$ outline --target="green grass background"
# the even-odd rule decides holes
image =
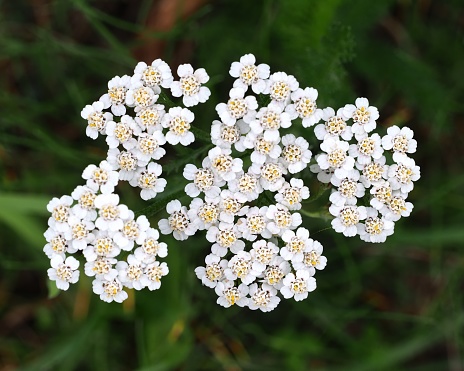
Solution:
[[[464,244],[464,123],[464,7],[461,0],[358,0],[265,0],[169,1],[177,22],[163,30],[147,26],[166,16],[158,9],[162,1],[33,0],[29,1],[0,1],[0,161],[1,165],[0,222],[0,370],[415,370],[464,370],[463,256]],[[364,95],[380,110],[379,130],[394,124],[412,127],[419,145],[414,157],[423,173],[409,199],[416,205],[410,218],[401,220],[385,244],[375,245],[337,235],[324,220],[305,218],[303,223],[322,244],[329,263],[317,276],[318,287],[305,302],[283,301],[275,311],[265,314],[239,308],[225,309],[215,304],[216,295],[195,277],[192,269],[201,264],[210,246],[201,234],[180,245],[168,237],[170,272],[157,292],[137,292],[123,305],[102,303],[91,291],[91,281],[84,276],[71,290],[49,300],[46,276],[49,261],[42,251],[48,215],[45,206],[50,198],[70,193],[81,181],[80,174],[87,164],[98,162],[107,155],[103,138],[93,141],[85,136],[85,123],[80,117],[80,110],[104,94],[107,80],[116,75],[131,74],[137,60],[162,57],[173,66],[188,62],[206,68],[211,77],[209,85],[213,93],[209,103],[195,109],[197,125],[206,131],[216,114],[213,106],[226,99],[232,80],[228,74],[230,63],[250,51],[275,71],[282,70],[294,75],[302,85],[319,89],[318,105],[337,108]],[[186,157],[198,155],[199,146],[171,153],[168,180],[177,180]],[[122,184],[118,190],[126,204],[137,211],[147,206],[129,186]],[[151,217],[152,226],[165,215],[161,212]],[[192,8],[187,14],[181,9]]]

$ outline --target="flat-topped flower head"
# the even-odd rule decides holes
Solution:
[[[99,295],[101,300],[109,303],[114,301],[120,303],[127,299],[128,295],[126,291],[123,290],[123,285],[118,277],[118,272],[116,269],[112,269],[109,273],[103,276],[102,278],[98,277],[92,282],[93,290],[95,294]]]
[[[270,103],[269,105],[260,109],[256,115],[256,118],[250,122],[250,128],[253,133],[258,134],[263,134],[264,138],[269,141],[278,141],[280,138],[279,128],[289,128],[292,124],[290,116],[288,113],[284,112],[282,107],[276,104]]]
[[[401,217],[405,217],[409,216],[413,208],[413,204],[409,202],[406,202],[406,195],[398,191],[394,191],[392,197],[380,211],[382,215],[384,215],[386,220],[396,221],[400,219]]]
[[[218,226],[213,226],[209,228],[206,235],[206,239],[213,244],[211,249],[212,253],[221,257],[225,256],[229,250],[235,254],[244,249],[245,243],[240,239],[242,235],[237,226],[229,223],[220,222]]]
[[[68,220],[71,214],[71,206],[73,203],[73,197],[66,195],[59,198],[53,198],[47,205],[47,209],[52,215],[48,221],[49,226],[55,230],[61,232],[66,232],[69,228]]]
[[[329,208],[329,212],[335,217],[332,221],[331,224],[334,230],[339,233],[343,233],[344,236],[348,237],[352,237],[356,235],[359,222],[366,218],[366,209],[364,206],[346,205],[341,207],[332,204]]]
[[[396,158],[397,158],[397,164],[390,165],[388,172],[388,179],[391,184],[393,190],[401,190],[402,193],[408,193],[412,190],[414,186],[414,182],[420,178],[420,167],[415,165],[415,161],[404,154],[398,154]]]
[[[276,256],[278,255],[279,249],[277,245],[272,242],[265,240],[259,240],[254,242],[250,251],[252,259],[252,269],[256,272],[262,273]]]
[[[337,137],[341,137],[343,140],[348,141],[352,138],[353,134],[350,126],[348,126],[346,122],[349,118],[344,115],[344,108],[338,109],[336,116],[334,109],[330,107],[323,109],[322,112],[321,117],[324,123],[316,125],[314,129],[315,136],[320,140],[324,140],[328,136]]]
[[[119,196],[116,194],[99,194],[95,199],[95,205],[98,210],[98,217],[95,223],[96,227],[103,231],[109,230],[110,231],[116,231],[122,229],[124,222],[123,220],[129,218],[129,210],[126,205],[119,204]]]
[[[126,95],[129,88],[130,87],[131,77],[127,75],[121,76],[123,77],[116,76],[108,82],[108,92],[102,96],[99,100],[104,104],[104,108],[106,109],[110,108],[112,112],[115,116],[123,116],[126,112],[126,106],[124,105],[126,100]]]
[[[121,282],[124,286],[128,288],[132,288],[136,290],[140,290],[144,288],[142,281],[144,270],[142,261],[138,260],[133,254],[129,254],[126,261],[119,261],[116,266],[116,270],[118,271],[118,277]]]
[[[214,200],[218,198],[221,191],[220,186],[224,185],[224,181],[216,177],[212,169],[208,167],[198,168],[192,164],[187,164],[184,169],[183,174],[184,178],[188,180],[192,180],[193,182],[186,185],[185,189],[185,193],[191,197],[197,197],[202,191],[207,199]]]
[[[94,203],[96,196],[96,191],[86,186],[77,186],[71,194],[72,198],[78,202],[72,208],[72,213],[81,219],[90,220],[92,221],[96,219],[97,215],[96,209]]]
[[[164,105],[155,104],[149,107],[143,108],[136,107],[135,110],[136,113],[135,122],[139,125],[142,130],[146,130],[149,135],[157,131],[162,131],[162,124],[161,126],[162,119],[165,114]]]
[[[385,150],[390,150],[394,151],[393,156],[394,161],[398,162],[398,155],[408,153],[415,153],[417,146],[417,141],[413,137],[414,133],[410,128],[406,127],[401,128],[401,129],[397,126],[392,126],[387,129],[387,134],[382,139],[382,145]]]
[[[293,103],[287,106],[286,109],[292,119],[296,119],[298,117],[302,119],[302,126],[306,128],[314,125],[319,122],[322,116],[322,110],[317,108],[316,100],[318,96],[318,92],[315,88],[308,88],[303,89],[299,88],[291,94],[291,99]]]
[[[197,230],[194,224],[190,220],[188,216],[187,208],[184,206],[182,206],[179,200],[172,200],[166,205],[166,210],[170,215],[168,219],[161,219],[158,224],[162,234],[168,234],[172,233],[175,239],[180,240],[184,240],[193,235]]]
[[[152,162],[145,168],[138,168],[133,178],[130,182],[132,186],[141,188],[140,196],[144,200],[148,200],[156,197],[158,193],[163,192],[168,182],[163,178],[159,178],[162,172],[162,166],[156,163]]]
[[[386,238],[391,235],[394,231],[394,222],[387,219],[383,217],[379,217],[377,210],[372,208],[367,208],[367,215],[366,219],[363,224],[358,225],[358,232],[360,239],[367,242],[376,243],[381,243],[385,242]]]
[[[381,140],[380,136],[376,132],[370,136],[366,134],[355,136],[359,143],[350,145],[349,152],[349,156],[356,158],[358,163],[362,165],[368,164],[374,160],[377,160],[381,158],[383,154],[383,149],[381,145]]]
[[[283,281],[283,286],[280,291],[284,298],[288,299],[293,297],[295,301],[299,301],[303,300],[307,298],[309,292],[316,290],[316,281],[314,277],[310,277],[309,271],[305,270],[296,270],[296,275],[292,273],[287,274]]]
[[[211,288],[215,288],[220,281],[224,279],[224,271],[227,267],[229,261],[222,259],[218,256],[213,254],[208,254],[205,259],[206,266],[204,267],[201,266],[196,268],[195,271],[197,278],[201,280],[203,285]]]
[[[264,283],[260,286],[256,283],[254,283],[249,286],[249,291],[250,297],[248,307],[252,310],[260,309],[263,312],[267,312],[271,311],[276,308],[279,303],[281,299],[277,295],[277,290],[271,286]]]
[[[309,143],[302,137],[296,137],[292,134],[288,134],[282,137],[282,141],[283,147],[280,159],[282,164],[286,167],[291,174],[294,174],[299,172],[306,168],[308,163],[311,159],[312,155],[311,151],[309,149]]]
[[[258,104],[254,96],[249,96],[245,97],[245,89],[239,88],[232,88],[229,94],[230,98],[227,103],[220,103],[216,106],[216,110],[223,123],[228,126],[234,125],[238,119],[243,119],[244,122],[249,123],[253,120],[256,114],[256,109],[258,108]]]
[[[113,115],[108,112],[103,112],[104,106],[103,102],[99,101],[95,101],[92,105],[87,105],[82,109],[81,113],[81,117],[87,121],[88,125],[86,129],[86,135],[92,139],[96,139],[99,133],[101,134],[105,134],[106,124],[113,119]]]
[[[108,122],[106,128],[106,135],[107,133],[106,141],[110,149],[111,148],[117,148],[121,144],[126,148],[130,149],[133,135],[137,136],[141,134],[140,128],[134,120],[133,118],[127,115],[121,116],[120,122],[116,122],[112,121]]]
[[[219,296],[216,303],[226,308],[235,305],[242,307],[248,305],[248,300],[247,296],[249,292],[249,287],[245,284],[241,283],[238,287],[234,286],[233,281],[229,281],[225,280],[218,283],[215,288],[215,293]]]
[[[233,77],[238,78],[234,82],[233,86],[247,90],[250,85],[252,90],[252,91],[257,94],[263,93],[266,87],[266,80],[270,74],[270,66],[266,64],[262,64],[256,65],[256,57],[252,54],[246,54],[240,58],[240,62],[233,62],[230,68],[229,74]]]
[[[300,85],[293,75],[288,75],[284,72],[277,72],[270,75],[266,88],[265,93],[270,95],[272,101],[282,107],[285,107],[290,100],[291,93],[297,90]]]
[[[167,142],[173,145],[180,144],[186,146],[192,143],[195,139],[194,134],[190,130],[191,124],[194,120],[194,114],[189,110],[185,108],[177,107],[173,107],[175,108],[170,108],[168,113],[164,115],[162,122],[163,127],[170,130],[166,133],[166,138]]]
[[[216,225],[219,221],[220,209],[218,203],[212,202],[206,202],[199,198],[194,198],[189,206],[188,215],[190,220],[194,223],[198,230],[202,230],[209,229],[212,225]]]
[[[183,97],[183,103],[187,108],[207,101],[211,93],[210,90],[202,85],[209,81],[209,76],[203,67],[194,71],[192,66],[189,64],[183,64],[178,66],[177,73],[180,77],[180,81],[174,81],[170,86],[173,97]]]
[[[379,113],[377,108],[369,105],[368,99],[364,98],[356,98],[355,105],[347,104],[344,108],[343,113],[345,117],[352,118],[353,122],[352,128],[352,132],[356,135],[362,135],[370,132],[375,129],[376,125],[376,121],[379,117]]]
[[[301,210],[301,201],[309,198],[310,194],[308,187],[304,185],[303,180],[295,178],[291,178],[289,183],[285,182],[275,195],[275,200],[279,203],[285,206],[290,210]]]
[[[351,205],[355,205],[358,199],[364,196],[365,192],[365,188],[362,183],[358,182],[360,178],[360,174],[358,170],[354,169],[348,171],[343,169],[335,169],[334,175],[331,179],[331,183],[338,189],[330,195],[329,200],[334,204],[338,206]]]
[[[353,169],[355,161],[353,157],[346,155],[349,148],[349,144],[347,142],[338,140],[331,137],[326,137],[322,143],[321,143],[320,147],[325,153],[319,155],[316,159],[319,166],[323,170],[330,168],[336,169],[338,168],[342,168],[346,170],[350,170]]]
[[[134,74],[131,81],[141,81],[145,86],[150,87],[162,86],[164,88],[169,88],[173,82],[173,78],[171,70],[167,63],[160,59],[156,59],[149,66],[144,62],[139,62],[136,66],[134,70]]]
[[[51,258],[51,268],[47,270],[48,276],[51,281],[55,281],[57,288],[61,290],[67,290],[69,287],[69,285],[77,282],[79,278],[79,262],[75,258],[70,256],[65,259],[60,255],[56,255]]]
[[[284,206],[280,204],[270,205],[266,213],[267,218],[271,221],[267,224],[267,228],[273,235],[277,235],[281,236],[287,230],[292,230],[299,226],[303,222],[300,214],[296,212],[292,213]]]

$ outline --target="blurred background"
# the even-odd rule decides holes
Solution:
[[[464,253],[464,104],[464,5],[461,0],[384,0],[370,1],[324,0],[124,0],[116,1],[64,0],[0,1],[0,172],[0,370],[422,370],[464,370]],[[414,157],[423,174],[409,198],[415,205],[412,216],[397,223],[394,234],[381,246],[344,238],[328,228],[330,221],[305,218],[303,223],[322,244],[329,263],[317,276],[318,287],[305,302],[283,301],[275,311],[265,314],[239,308],[225,309],[215,304],[216,295],[196,278],[192,269],[202,264],[210,246],[201,234],[181,245],[166,237],[170,250],[166,259],[171,271],[157,292],[136,292],[123,305],[102,303],[91,291],[91,281],[84,277],[68,291],[57,296],[47,287],[46,272],[50,262],[42,251],[48,215],[45,206],[51,198],[70,193],[81,182],[82,169],[106,157],[106,144],[102,138],[93,141],[85,136],[86,123],[80,117],[80,110],[104,94],[107,81],[116,75],[131,74],[136,62],[163,58],[174,68],[181,62],[207,69],[213,95],[206,105],[194,107],[197,125],[206,130],[216,115],[214,105],[225,100],[233,79],[227,74],[231,63],[250,51],[275,71],[282,70],[297,77],[302,87],[313,86],[319,90],[318,106],[338,108],[364,95],[380,110],[380,131],[393,124],[412,127],[419,145]],[[146,206],[135,191],[123,184],[117,189],[131,208],[138,211]],[[183,163],[173,163],[167,179],[176,179]],[[167,159],[194,155],[195,146]],[[166,214],[162,212],[150,218],[153,226]]]

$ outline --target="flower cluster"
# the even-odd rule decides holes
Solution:
[[[331,224],[335,231],[349,237],[358,236],[366,242],[383,242],[393,233],[395,222],[411,213],[413,205],[405,200],[420,176],[420,169],[408,155],[416,151],[417,143],[410,128],[389,127],[383,137],[374,132],[380,112],[364,97],[335,111],[331,108],[317,108],[318,91],[311,87],[301,88],[295,77],[282,72],[272,72],[267,64],[257,64],[253,54],[247,54],[231,65],[229,73],[235,79],[227,101],[216,105],[218,119],[213,121],[210,132],[212,147],[199,165],[188,163],[183,170],[183,176],[188,182],[184,191],[191,199],[187,208],[178,200],[170,200],[165,208],[169,216],[157,222],[160,232],[182,241],[203,230],[210,248],[205,258],[205,264],[194,269],[197,277],[218,295],[217,303],[225,307],[235,305],[265,312],[273,310],[282,299],[304,300],[316,287],[315,272],[325,268],[327,261],[321,244],[312,238],[308,229],[302,225],[303,204],[311,195],[305,180],[315,178],[332,189],[328,211],[333,217]],[[166,153],[165,144],[189,146],[195,139],[191,126],[195,116],[188,108],[207,101],[211,92],[204,85],[210,78],[203,68],[195,70],[188,63],[177,67],[179,81],[175,81],[168,64],[158,59],[149,65],[140,61],[132,76],[115,77],[108,82],[108,92],[97,101],[82,110],[81,115],[87,122],[87,135],[94,139],[100,134],[105,135],[109,149],[106,159],[97,166],[89,165],[82,174],[86,184],[75,189],[71,195],[53,199],[47,206],[51,213],[44,251],[51,260],[48,276],[64,291],[79,278],[79,260],[70,255],[82,250],[85,274],[94,278],[92,290],[104,300],[121,302],[128,296],[123,287],[154,290],[160,288],[160,278],[168,273],[168,266],[157,259],[167,257],[167,245],[159,240],[158,230],[151,228],[145,216],[135,217],[114,192],[119,179],[141,189],[140,196],[147,201],[166,189],[167,181],[161,177],[162,167],[158,162]],[[169,89],[173,97],[182,98],[183,106],[174,106],[162,89]]]

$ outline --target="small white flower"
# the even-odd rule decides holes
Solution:
[[[296,259],[292,259],[292,264],[295,270],[307,270],[311,276],[314,272],[314,268],[318,270],[323,270],[327,263],[327,259],[324,255],[322,257],[323,247],[319,242],[312,239],[308,239],[308,245],[304,251],[302,260]]]
[[[94,261],[101,257],[108,258],[113,258],[117,256],[121,252],[120,248],[114,240],[111,233],[104,231],[97,231],[95,234],[95,238],[91,245],[87,246],[83,251],[83,253],[87,261]]]
[[[52,228],[48,228],[44,234],[44,236],[46,239],[47,243],[44,247],[43,251],[44,251],[48,258],[52,259],[55,255],[59,255],[64,258],[68,248],[68,242],[65,237],[64,232],[59,232]]]
[[[141,134],[140,128],[134,120],[133,118],[127,115],[121,117],[120,122],[116,122],[112,121],[108,122],[106,128],[106,135],[107,133],[106,141],[110,149],[111,148],[117,148],[121,143],[126,149],[130,149],[133,145],[131,144],[132,142],[133,135],[137,136]]]
[[[366,165],[373,161],[371,159],[377,160],[381,158],[383,153],[383,149],[381,145],[381,140],[380,136],[376,132],[370,136],[366,134],[355,136],[359,143],[350,145],[349,151],[349,155],[357,159],[357,162],[362,165]]]
[[[49,279],[56,282],[57,288],[61,290],[67,290],[70,284],[76,283],[79,279],[79,270],[78,272],[79,262],[73,257],[68,257],[64,261],[64,257],[60,255],[56,255],[51,258],[51,267],[47,271]]]
[[[263,134],[265,140],[270,141],[279,141],[280,137],[279,128],[289,128],[292,124],[290,116],[288,113],[284,112],[282,107],[276,104],[271,103],[266,107],[262,107],[256,115],[256,119],[250,122],[250,128],[254,134]]]
[[[220,211],[218,203],[206,202],[199,198],[194,198],[189,206],[188,214],[189,218],[198,230],[203,230],[208,229],[219,222],[219,217]]]
[[[58,232],[66,232],[70,227],[68,223],[68,220],[71,214],[71,206],[73,202],[73,197],[65,195],[60,198],[53,198],[47,205],[47,209],[52,215],[48,221],[48,225]]]
[[[337,138],[330,137],[326,137],[322,143],[321,143],[320,147],[325,153],[321,154],[316,157],[317,162],[320,168],[323,170],[330,168],[342,168],[346,170],[350,170],[353,169],[355,161],[353,157],[347,156],[347,152],[349,148],[349,142],[341,141]]]
[[[142,244],[146,237],[146,232],[150,226],[148,219],[144,215],[140,215],[135,221],[134,217],[134,213],[129,210],[129,216],[122,227],[121,231],[116,232],[114,236],[114,240],[122,250],[130,251],[134,248],[134,243],[137,243],[138,245]]]
[[[266,140],[262,134],[256,134],[252,132],[248,133],[243,142],[244,147],[247,148],[254,149],[250,156],[252,163],[263,164],[268,158],[275,160],[280,156],[282,150],[278,144],[280,142],[280,138],[272,141]]]
[[[399,154],[396,156],[397,160],[397,164],[390,165],[388,172],[388,179],[391,185],[393,190],[401,190],[402,193],[408,193],[412,190],[414,186],[414,182],[420,178],[420,167],[415,165],[415,161],[404,154]]]
[[[109,303],[113,301],[120,303],[127,299],[128,295],[126,291],[123,290],[123,286],[118,277],[118,272],[116,269],[112,269],[110,272],[102,277],[98,277],[93,280],[92,284],[94,293],[100,296],[101,300]]]
[[[149,135],[157,131],[161,131],[162,129],[161,123],[163,118],[165,114],[164,105],[155,104],[149,107],[143,108],[136,107],[135,110],[136,114],[135,121],[139,126],[142,130],[146,130]]]
[[[250,253],[243,251],[239,251],[236,255],[232,257],[228,263],[228,268],[225,269],[224,274],[227,280],[233,281],[239,278],[243,284],[248,285],[254,281],[256,277],[261,272],[254,271],[252,264],[252,257]]]
[[[219,220],[223,222],[230,223],[234,223],[235,216],[240,216],[245,215],[248,210],[249,206],[243,206],[243,202],[239,202],[237,198],[235,197],[234,193],[227,189],[222,191],[219,200],[219,208],[220,212],[219,216]]]
[[[171,70],[167,63],[160,59],[155,59],[149,67],[145,62],[139,62],[136,66],[134,70],[134,74],[131,81],[141,80],[145,86],[153,87],[157,86],[161,86],[164,88],[169,88],[173,82],[173,78]]]
[[[100,163],[98,167],[93,164],[87,166],[84,170],[82,174],[82,178],[87,181],[85,185],[95,192],[99,191],[105,194],[110,194],[114,192],[114,187],[118,184],[119,176],[118,172],[113,170],[113,167],[105,160]]]
[[[238,119],[243,119],[244,122],[249,123],[252,121],[256,114],[256,109],[258,108],[258,104],[254,96],[249,96],[245,97],[245,89],[239,88],[232,88],[229,94],[230,98],[227,103],[220,103],[216,106],[216,110],[223,123],[228,126],[234,125]]]
[[[334,175],[331,179],[332,184],[338,188],[330,195],[329,200],[334,204],[338,206],[351,205],[355,205],[358,199],[364,196],[365,192],[365,188],[363,184],[358,182],[360,178],[360,174],[358,170],[354,169],[348,171],[343,169],[335,169]]]
[[[104,104],[104,109],[111,108],[112,113],[116,116],[123,116],[126,112],[126,108],[124,104],[125,103],[127,90],[129,89],[131,80],[130,76],[125,75],[121,77],[116,76],[108,82],[108,93],[104,94],[99,100]]]
[[[153,87],[145,86],[141,80],[136,80],[132,79],[130,86],[126,94],[126,105],[130,107],[135,107],[146,108],[153,105],[157,100],[159,96],[160,91],[159,87],[155,86]]]
[[[416,152],[417,145],[417,141],[413,139],[414,132],[410,128],[406,127],[401,128],[401,129],[397,126],[392,126],[387,129],[387,134],[382,139],[382,145],[385,150],[391,150],[394,152],[393,157],[394,161],[398,162],[397,158],[399,154],[406,153],[412,153]]]
[[[384,155],[377,160],[365,165],[362,165],[358,163],[356,165],[358,169],[362,171],[362,176],[361,174],[360,180],[366,188],[368,188],[379,183],[388,178],[388,171],[389,167],[386,163],[386,159]]]
[[[126,205],[119,204],[119,196],[116,194],[99,194],[95,199],[95,205],[98,210],[99,208],[98,217],[95,223],[96,227],[103,231],[114,231],[121,230],[124,224],[123,219],[127,219],[129,216],[129,210]]]
[[[77,186],[71,194],[72,198],[77,201],[77,204],[72,207],[73,214],[82,219],[94,221],[96,219],[97,213],[95,207],[94,202],[96,195],[96,191],[86,186]]]
[[[303,180],[295,178],[291,178],[289,183],[285,182],[275,195],[275,200],[279,203],[285,206],[290,210],[300,210],[302,200],[308,199],[310,195],[309,188],[303,184]]]
[[[240,158],[234,158],[230,155],[231,151],[230,150],[218,147],[215,147],[208,151],[208,156],[209,162],[204,163],[203,166],[206,165],[211,168],[216,175],[221,179],[226,181],[230,181],[236,178],[238,173],[242,172],[243,162]]]
[[[315,88],[308,88],[303,89],[299,88],[291,94],[291,98],[293,102],[293,104],[288,105],[285,111],[289,113],[291,118],[294,119],[298,117],[302,119],[302,126],[306,128],[314,125],[319,122],[322,117],[322,110],[317,108],[316,100],[318,96],[318,92]]]
[[[166,135],[167,142],[173,145],[181,144],[187,146],[192,143],[195,139],[194,134],[190,130],[191,124],[194,120],[195,115],[191,111],[186,108],[174,107],[175,108],[170,108],[168,113],[163,116],[162,125],[164,128],[168,128],[169,130]]]
[[[317,125],[314,129],[314,133],[319,140],[324,140],[328,136],[336,137],[340,136],[343,140],[348,141],[352,138],[353,134],[351,130],[351,127],[347,125],[346,121],[349,118],[344,115],[344,108],[338,109],[336,116],[334,109],[330,107],[328,107],[322,110],[322,119],[326,123]]]
[[[357,98],[354,105],[348,104],[344,107],[343,112],[344,116],[353,119],[352,132],[356,135],[363,135],[370,132],[375,129],[376,125],[376,121],[379,117],[379,113],[377,108],[373,106],[369,106],[369,101],[365,98]]]
[[[166,243],[158,241],[159,237],[159,231],[153,228],[148,228],[146,231],[144,240],[140,245],[134,252],[135,256],[141,261],[146,264],[153,263],[156,259],[157,256],[163,258],[167,256],[168,252]]]
[[[116,266],[116,270],[118,271],[118,275],[119,279],[124,286],[130,288],[137,290],[141,290],[144,288],[144,284],[142,283],[142,279],[144,275],[144,271],[142,262],[135,257],[135,256],[131,254],[127,257],[127,261],[119,261]]]
[[[246,214],[246,218],[240,218],[237,224],[239,229],[242,233],[244,238],[250,241],[254,241],[257,237],[259,235],[267,239],[273,236],[267,229],[267,224],[269,220],[266,216],[268,210],[268,206],[264,206],[260,208],[255,206],[248,209]]]
[[[290,263],[288,262],[280,256],[275,256],[271,261],[266,269],[263,274],[263,278],[265,283],[279,290],[283,287],[283,279],[291,270]]]
[[[292,273],[287,274],[283,281],[284,286],[282,287],[280,291],[284,297],[284,298],[288,299],[293,297],[295,301],[299,301],[303,300],[307,298],[309,292],[316,290],[316,281],[314,277],[310,277],[308,270],[296,270],[296,275]]]
[[[169,273],[169,268],[165,262],[161,263],[159,261],[155,261],[155,262],[147,265],[144,270],[144,274],[141,280],[144,286],[145,286],[151,291],[159,289],[161,285],[161,278]]]
[[[281,236],[282,240],[287,244],[280,249],[280,254],[285,260],[295,262],[302,262],[304,255],[304,253],[310,245],[310,241],[313,241],[309,237],[309,231],[305,228],[301,227],[294,231],[290,230],[286,230]]]
[[[370,201],[371,206],[380,211],[385,205],[389,203],[392,197],[392,189],[391,184],[387,181],[381,181],[372,187],[370,191],[373,197]]]
[[[292,230],[298,227],[302,223],[302,219],[300,214],[296,212],[291,213],[286,206],[279,204],[274,205],[270,205],[266,213],[267,218],[271,221],[267,224],[267,228],[272,234],[281,236],[287,230]]]
[[[354,237],[357,233],[357,227],[361,220],[364,220],[366,217],[366,208],[363,206],[358,207],[353,205],[347,205],[340,207],[332,204],[329,208],[329,212],[335,217],[331,223],[334,230],[339,233],[343,233],[347,237]]]
[[[95,260],[85,262],[84,271],[87,276],[92,277],[96,276],[97,277],[102,278],[110,272],[114,267],[117,262],[116,258],[111,258],[102,256],[98,256]]]
[[[91,221],[83,220],[73,215],[69,217],[68,223],[71,229],[65,232],[65,238],[69,241],[68,252],[70,253],[74,253],[79,250],[84,250],[91,243],[92,243],[95,237],[93,233],[90,233],[94,230],[95,226]]]
[[[157,160],[161,159],[165,154],[166,152],[164,148],[160,147],[166,143],[166,139],[161,131],[155,131],[151,134],[143,133],[139,135],[137,141],[137,145],[135,148],[135,155],[139,161],[143,163],[148,163],[151,159]]]
[[[156,163],[152,162],[145,168],[139,168],[134,175],[133,179],[129,182],[133,187],[137,186],[142,189],[140,195],[143,200],[148,200],[154,198],[159,193],[163,192],[167,184],[166,179],[158,177],[162,174],[162,166]]]
[[[205,259],[206,267],[199,266],[195,270],[196,277],[201,280],[203,285],[207,286],[211,288],[215,288],[220,281],[224,278],[224,271],[227,267],[229,261],[222,259],[218,256],[213,254],[208,254]]]
[[[104,105],[101,101],[96,101],[91,105],[87,105],[82,109],[81,113],[81,117],[87,121],[88,125],[86,129],[86,135],[92,139],[96,139],[99,133],[101,134],[105,134],[106,124],[113,119],[113,115],[108,112],[103,112]]]
[[[232,253],[236,254],[244,249],[245,244],[241,239],[241,234],[236,225],[231,224],[222,222],[217,226],[213,226],[209,228],[206,234],[206,239],[213,244],[211,249],[212,253],[221,257],[225,256],[229,249]]]
[[[307,167],[307,165],[311,159],[312,155],[311,151],[309,149],[309,143],[302,137],[296,138],[293,134],[289,134],[282,137],[283,150],[280,159],[282,163],[288,170],[292,174],[298,173]]]
[[[136,155],[131,151],[122,150],[122,151],[117,148],[113,148],[108,150],[107,157],[107,162],[111,165],[112,169],[118,171],[119,175],[119,180],[123,180],[130,181],[134,176],[139,165],[140,166],[146,166],[148,161],[145,162],[137,159]]]
[[[248,305],[248,300],[249,300],[246,296],[248,295],[249,289],[247,285],[242,283],[237,287],[233,286],[233,281],[221,281],[216,285],[215,290],[216,294],[220,297],[217,300],[217,304],[227,308],[235,304],[241,307]]]
[[[230,181],[228,183],[229,190],[234,193],[234,197],[238,201],[242,203],[249,202],[257,199],[262,190],[259,179],[259,176],[251,172],[243,173],[243,172],[237,176],[237,178]]]
[[[277,295],[277,290],[271,286],[263,284],[259,287],[257,283],[253,283],[249,288],[250,297],[248,306],[252,310],[260,309],[263,312],[267,312],[271,311],[276,308],[279,303],[281,299]]]
[[[161,219],[158,224],[161,234],[168,234],[172,233],[175,239],[180,240],[185,240],[190,236],[194,235],[197,229],[195,225],[190,221],[186,207],[181,205],[180,201],[176,200],[172,200],[167,204],[166,209],[167,213],[170,214],[169,219]]]
[[[246,91],[250,85],[254,93],[258,94],[263,93],[266,87],[266,83],[265,80],[270,76],[270,67],[266,64],[260,64],[256,67],[256,60],[254,54],[246,54],[240,58],[240,62],[233,62],[229,72],[231,76],[237,78],[234,82],[233,86],[242,88]]]
[[[174,81],[170,86],[173,97],[179,97],[183,96],[183,104],[187,107],[195,106],[199,103],[203,103],[207,101],[211,93],[208,88],[201,85],[209,81],[209,76],[203,67],[194,71],[192,66],[189,64],[183,64],[178,66],[177,73],[180,77],[180,81]]]
[[[381,243],[385,242],[386,238],[391,235],[394,231],[394,222],[386,219],[382,217],[378,218],[378,210],[371,208],[367,208],[367,217],[364,224],[358,225],[358,232],[360,239],[367,242],[376,243]]]
[[[413,204],[409,202],[406,202],[406,195],[399,192],[394,192],[392,197],[389,201],[380,211],[383,214],[387,220],[396,221],[400,219],[401,217],[405,217],[409,216],[413,208]]]
[[[291,93],[297,90],[300,85],[293,75],[288,75],[284,72],[277,72],[270,75],[270,76],[264,93],[269,94],[273,102],[281,107],[285,107],[290,100]]]
[[[236,124],[230,126],[226,125],[220,121],[214,120],[212,124],[211,131],[211,142],[216,146],[227,149],[230,149],[233,144],[238,151],[240,146],[237,148],[239,142],[241,138],[241,135],[247,133],[249,129],[248,125],[242,120],[237,120]]]
[[[253,243],[252,248],[250,252],[252,259],[252,269],[260,274],[264,271],[274,258],[279,252],[279,248],[272,242],[264,240],[259,240]]]
[[[270,160],[262,165],[253,163],[249,170],[258,176],[260,176],[259,181],[262,189],[267,190],[274,192],[281,188],[285,181],[284,174],[286,174],[286,170],[279,162]]]
[[[208,200],[214,200],[218,198],[221,191],[219,187],[225,184],[224,180],[217,179],[212,169],[207,167],[199,168],[192,164],[187,164],[184,169],[183,174],[184,178],[188,180],[193,180],[193,182],[186,185],[185,189],[185,193],[189,196],[193,198],[198,196],[202,192],[204,192],[205,196]],[[204,160],[205,166],[209,163]]]

